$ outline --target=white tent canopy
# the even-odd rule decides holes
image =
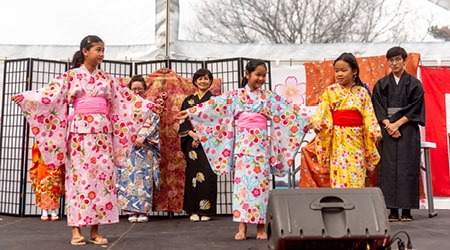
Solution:
[[[450,63],[450,42],[397,43],[349,43],[327,44],[283,45],[243,44],[229,44],[209,43],[185,41],[178,41],[170,47],[170,59],[196,60],[219,59],[223,58],[242,57],[262,58],[276,62],[280,61],[299,62],[320,60],[327,59],[333,59],[343,52],[351,52],[359,57],[379,55],[384,55],[390,47],[399,45],[405,48],[409,52],[416,52],[421,54],[421,57],[424,62],[430,62],[435,65]],[[36,58],[62,60],[70,60],[75,51],[79,49],[78,46],[32,45],[0,45],[0,50],[3,54],[1,59]],[[165,58],[164,49],[158,48],[154,45],[131,45],[125,46],[105,44],[105,59],[114,60],[138,61],[147,60],[161,59]]]

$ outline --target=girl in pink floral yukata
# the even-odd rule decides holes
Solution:
[[[244,240],[247,236],[247,224],[257,224],[256,239],[267,239],[267,235],[264,229],[269,192],[269,174],[284,176],[292,165],[304,134],[303,129],[307,123],[307,111],[302,112],[299,106],[295,105],[278,95],[262,88],[266,81],[267,67],[264,61],[258,60],[250,60],[246,66],[245,71],[244,87],[225,93],[221,96],[213,97],[208,101],[178,113],[176,118],[181,120],[189,117],[199,137],[213,171],[217,174],[226,174],[233,171],[234,175],[232,203],[233,221],[239,222],[238,232],[234,235],[236,240]],[[267,127],[267,120],[271,120],[271,126]]]
[[[15,95],[11,100],[19,104],[41,151],[44,162],[50,167],[65,165],[65,180],[67,219],[68,226],[72,227],[71,245],[83,245],[87,243],[81,233],[80,227],[91,226],[89,241],[95,244],[107,244],[109,240],[99,234],[98,225],[115,223],[119,222],[115,176],[116,166],[120,166],[128,155],[132,145],[131,136],[135,134],[149,115],[150,110],[154,107],[153,103],[145,100],[123,87],[109,74],[98,68],[104,57],[104,43],[99,37],[90,35],[84,38],[80,44],[80,50],[75,53],[73,59],[72,69],[55,78],[44,88]],[[68,104],[73,104],[73,112],[68,114]]]

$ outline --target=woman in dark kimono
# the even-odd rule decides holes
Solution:
[[[210,215],[216,214],[217,186],[217,176],[212,170],[206,157],[203,149],[201,145],[197,134],[188,120],[184,120],[180,125],[179,133],[181,142],[181,148],[185,156],[186,161],[184,201],[183,208],[190,216],[190,221],[206,221],[210,220]],[[209,100],[213,96],[209,89],[213,81],[212,73],[207,69],[199,69],[193,76],[192,82],[197,88],[197,92],[185,98],[182,104],[181,110],[185,110],[198,104]]]

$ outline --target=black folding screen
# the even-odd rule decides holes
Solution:
[[[36,215],[40,214],[40,209],[35,206],[35,196],[31,189],[31,185],[28,174],[28,170],[31,166],[31,149],[35,139],[30,135],[28,126],[19,108],[11,100],[12,95],[28,90],[38,89],[46,85],[50,80],[64,72],[70,67],[70,62],[26,58],[24,59],[5,60],[4,67],[2,108],[0,134],[0,214],[4,214],[21,216]],[[215,78],[222,79],[222,92],[229,91],[241,87],[241,81],[244,74],[244,67],[250,58],[232,58],[226,59],[203,61],[170,60],[160,60],[141,62],[126,62],[105,60],[100,67],[115,77],[129,77],[135,74],[147,75],[161,68],[169,68],[182,77],[189,78],[201,67],[210,69]],[[218,191],[217,214],[231,214],[232,180],[230,175],[218,177]],[[263,88],[271,89],[270,62],[267,60],[268,70],[267,82]],[[60,212],[64,215],[64,198],[62,198]],[[155,215],[167,215],[167,212],[155,212]]]
[[[3,97],[0,132],[1,136],[0,143],[0,213],[18,215],[31,215],[39,212],[35,205],[35,197],[32,192],[28,174],[28,170],[31,165],[31,148],[34,143],[34,139],[30,135],[28,126],[19,108],[11,100],[11,96],[24,91],[36,89],[43,87],[53,78],[67,70],[68,64],[64,62],[38,59],[29,59],[6,60],[4,67],[3,92]]]

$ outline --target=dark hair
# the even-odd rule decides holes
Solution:
[[[141,75],[134,75],[130,80],[128,87],[131,89],[132,83],[136,81],[138,81],[142,83],[144,88],[144,90],[146,90],[146,86],[147,88],[144,77]]]
[[[356,70],[355,80],[355,84],[359,86],[365,87],[359,76],[360,71],[359,68],[357,61],[355,57],[352,53],[348,53],[344,52],[334,61],[333,66],[335,66],[336,62],[341,60],[347,63],[348,63],[352,70]]]
[[[88,50],[92,47],[94,43],[99,43],[99,42],[103,43],[103,40],[99,37],[95,35],[87,35],[80,43],[80,49],[74,53],[72,61],[72,68],[77,68],[81,66],[84,62],[84,56],[82,52],[83,47],[84,48]]]
[[[404,59],[402,60],[406,59],[408,54],[407,53],[405,49],[399,46],[397,46],[389,49],[386,54],[386,58],[389,59],[399,55]]]
[[[209,69],[201,68],[194,73],[192,80],[193,85],[197,87],[197,84],[195,83],[197,80],[199,78],[203,76],[208,75],[209,78],[211,82],[210,87],[211,85],[213,80],[213,76]]]
[[[245,68],[245,69],[248,73],[249,74],[254,71],[257,67],[261,65],[265,67],[267,71],[267,67],[265,61],[257,59],[251,59],[247,64]],[[245,77],[243,77],[241,84],[242,88],[243,87],[248,83],[248,79]]]

